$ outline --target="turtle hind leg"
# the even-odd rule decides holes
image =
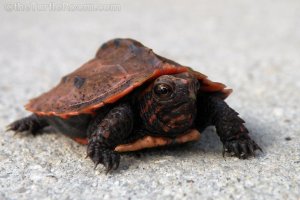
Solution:
[[[8,125],[7,130],[8,131],[13,131],[16,133],[24,132],[28,132],[32,134],[32,135],[36,135],[38,133],[44,128],[49,125],[45,119],[34,114],[24,118],[19,119]]]

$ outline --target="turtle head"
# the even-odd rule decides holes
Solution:
[[[187,72],[173,75],[163,75],[157,78],[142,94],[140,100],[140,114],[143,120],[144,125],[152,132],[155,133],[160,134],[164,133],[169,134],[180,134],[189,129],[190,129],[194,122],[196,116],[197,110],[196,104],[197,98],[197,93],[199,89],[200,85],[199,81],[192,75]]]

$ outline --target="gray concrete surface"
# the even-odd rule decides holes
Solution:
[[[62,11],[58,12],[12,11],[4,4],[12,1],[2,1],[0,17],[0,95],[0,199],[300,199],[300,116],[299,111],[300,93],[300,2],[296,0],[279,1],[263,0],[259,1],[247,0],[243,1],[237,0],[223,1],[219,0],[183,1],[156,1],[149,3],[138,1],[113,1],[121,6],[120,11],[76,12]],[[196,143],[165,150],[152,150],[140,153],[141,156],[123,155],[119,171],[105,175],[103,166],[94,171],[92,162],[85,158],[85,148],[66,137],[54,132],[35,137],[25,137],[4,131],[6,125],[13,120],[28,115],[22,106],[31,98],[47,90],[56,84],[61,76],[73,70],[92,57],[99,46],[105,41],[115,37],[130,37],[139,40],[160,54],[200,70],[212,79],[225,83],[235,91],[228,99],[228,103],[239,112],[246,121],[252,136],[263,149],[265,153],[259,153],[256,158],[245,160],[228,157],[224,160],[221,154],[222,147],[213,127],[203,133],[202,140]]]

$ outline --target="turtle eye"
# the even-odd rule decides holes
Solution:
[[[159,97],[163,97],[161,98],[168,97],[172,94],[172,87],[166,84],[159,84],[154,87],[154,93]]]

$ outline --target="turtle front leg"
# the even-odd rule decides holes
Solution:
[[[223,157],[226,152],[233,154],[233,155],[244,159],[255,155],[255,150],[259,150],[262,151],[260,147],[252,140],[248,134],[249,133],[247,129],[244,125],[245,121],[238,116],[239,114],[227,105],[225,101],[220,98],[215,96],[211,96],[201,95],[198,99],[198,113],[197,119],[198,123],[205,126],[210,125],[215,125],[218,134],[223,144]]]
[[[120,160],[120,156],[118,152],[114,151],[115,147],[119,144],[121,144],[124,139],[129,136],[132,131],[133,127],[133,113],[129,104],[124,103],[118,105],[110,110],[104,118],[100,115],[93,120],[89,126],[88,131],[88,139],[87,156],[90,157],[95,164],[95,169],[99,163],[104,165],[107,173],[113,169],[117,169],[119,165]]]

